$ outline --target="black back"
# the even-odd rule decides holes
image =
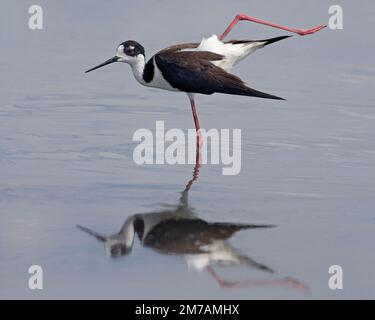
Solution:
[[[197,93],[209,95],[215,92],[236,95],[252,96],[262,98],[284,100],[282,98],[255,90],[249,87],[238,77],[213,64],[211,61],[221,60],[223,56],[211,52],[203,51],[182,51],[178,52],[163,52],[156,54],[154,58],[157,65],[166,81],[173,87],[181,91],[191,93]]]

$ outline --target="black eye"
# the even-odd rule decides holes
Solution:
[[[125,49],[125,53],[129,55],[134,55],[135,51],[135,49],[134,48],[126,47]]]

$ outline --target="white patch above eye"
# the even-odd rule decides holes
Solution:
[[[130,51],[131,50],[134,50],[136,48],[133,46],[129,46]]]

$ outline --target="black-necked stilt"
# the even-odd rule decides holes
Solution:
[[[283,100],[282,98],[253,89],[248,86],[238,77],[230,73],[233,66],[256,50],[270,44],[289,37],[284,36],[263,40],[235,40],[223,42],[223,40],[239,21],[246,20],[270,26],[302,35],[312,34],[322,29],[324,25],[307,30],[291,28],[251,17],[243,14],[238,14],[220,37],[214,35],[197,43],[187,43],[174,45],[162,50],[156,54],[146,63],[144,47],[137,42],[132,40],[123,42],[118,46],[116,55],[112,58],[97,66],[86,71],[86,73],[115,62],[123,62],[129,64],[137,81],[143,85],[168,90],[187,93],[190,101],[196,129],[200,138],[200,125],[195,106],[194,93],[207,94],[220,93]]]
[[[249,224],[221,223],[217,222],[211,223],[197,217],[193,209],[188,204],[188,193],[193,183],[197,178],[198,172],[196,168],[191,180],[187,184],[183,192],[178,205],[172,208],[149,213],[135,214],[127,218],[119,232],[109,236],[101,235],[87,227],[79,226],[76,227],[92,236],[104,244],[107,254],[113,258],[117,258],[128,255],[132,250],[135,236],[137,235],[143,247],[150,248],[161,254],[178,255],[185,258],[188,267],[199,271],[206,270],[224,287],[229,287],[243,286],[241,282],[229,283],[222,279],[213,269],[213,265],[247,266],[273,274],[273,270],[267,266],[258,262],[247,256],[242,254],[226,241],[237,232],[244,229],[267,228],[274,227],[271,225]],[[267,280],[267,284],[271,284],[273,280]],[[288,279],[285,283],[290,284]]]
[[[225,241],[242,229],[270,228],[274,225],[256,224],[212,223],[198,218],[194,210],[189,204],[188,194],[193,184],[198,178],[201,163],[197,162],[194,168],[193,177],[189,180],[184,189],[177,205],[167,209],[148,213],[135,214],[127,218],[120,231],[112,236],[103,236],[83,226],[78,226],[79,229],[93,236],[98,240],[105,243],[106,251],[110,257],[116,258],[126,255],[131,252],[133,246],[135,234],[137,235],[143,246],[152,248],[161,253],[184,255],[187,259],[189,265],[197,269],[201,270],[213,263],[218,262],[222,264],[249,265],[265,271],[273,272],[271,269],[239,253]]]
[[[86,227],[76,226],[81,230],[92,236],[104,244],[107,253],[114,259],[128,255],[132,250],[135,236],[137,235],[143,247],[151,248],[157,252],[163,254],[183,256],[189,267],[200,271],[205,270],[224,288],[234,288],[277,285],[288,286],[298,289],[307,289],[306,285],[299,281],[289,277],[260,280],[246,280],[230,282],[223,279],[214,269],[213,265],[247,266],[271,274],[276,273],[273,269],[256,261],[250,257],[242,254],[234,247],[228,241],[235,233],[242,230],[272,228],[274,225],[262,224],[245,224],[214,222],[208,222],[198,217],[194,209],[189,204],[188,195],[193,183],[198,179],[200,165],[198,161],[194,169],[192,178],[188,182],[181,195],[178,205],[164,210],[133,215],[127,218],[119,232],[109,236],[102,235]]]

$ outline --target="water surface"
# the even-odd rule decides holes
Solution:
[[[303,38],[296,36],[259,51],[233,71],[255,88],[284,97],[285,102],[219,95],[196,97],[201,123],[206,128],[242,128],[242,170],[238,176],[223,176],[219,165],[204,165],[189,192],[189,209],[201,227],[211,223],[270,225],[274,228],[250,228],[236,231],[226,241],[238,255],[251,259],[269,270],[248,265],[212,266],[217,275],[229,282],[241,282],[249,284],[240,288],[222,285],[211,271],[193,268],[185,252],[174,252],[142,246],[136,238],[131,253],[115,259],[107,257],[103,244],[76,228],[77,223],[103,235],[116,234],[127,219],[138,214],[176,211],[180,203],[181,192],[192,177],[193,166],[137,166],[132,159],[133,148],[132,135],[139,128],[155,128],[155,120],[164,120],[167,128],[193,128],[193,123],[186,95],[144,88],[135,82],[128,66],[117,64],[86,75],[83,71],[113,56],[116,45],[127,39],[134,39],[144,44],[148,58],[159,49],[175,43],[193,41],[222,31],[237,12],[245,12],[258,17],[295,26],[308,27],[327,22],[329,2],[325,1],[303,2],[289,0],[280,5],[279,1],[206,1],[198,5],[181,1],[39,1],[44,10],[44,31],[30,31],[27,26],[29,1],[1,1],[0,106],[0,298],[204,298],[208,299],[291,298],[375,298],[374,256],[375,228],[375,130],[374,85],[375,67],[373,61],[374,39],[362,31],[373,29],[374,1],[341,1],[345,13],[344,30],[334,31],[327,29],[313,36]],[[284,31],[243,23],[230,36],[237,39],[262,38],[283,35]],[[40,264],[44,271],[44,290],[36,292],[27,289],[28,269],[31,264]],[[328,267],[337,264],[344,268],[344,291],[331,291],[328,287]],[[308,286],[311,290],[298,290],[278,280],[290,277]]]

